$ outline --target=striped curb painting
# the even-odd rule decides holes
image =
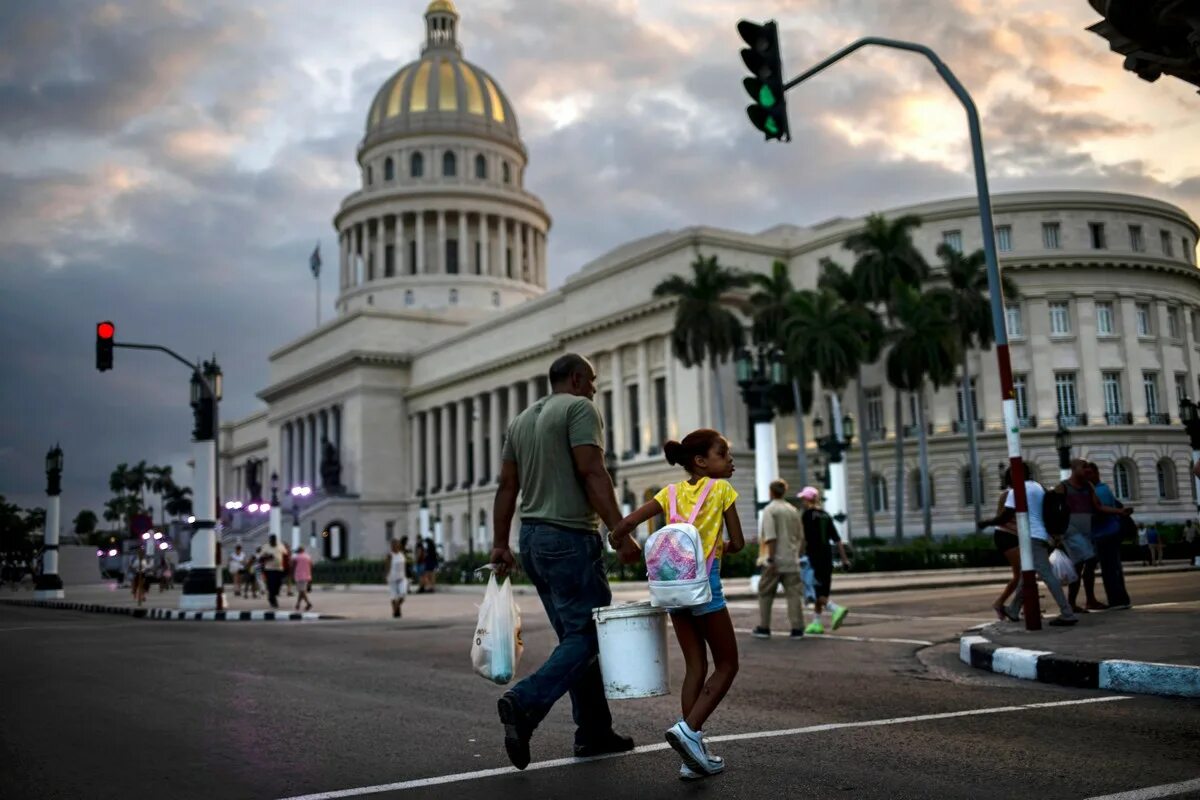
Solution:
[[[62,601],[45,601],[2,598],[0,603],[11,605],[122,615],[140,618],[162,620],[213,621],[251,621],[304,622],[337,619],[341,617],[313,612],[289,612],[258,610],[232,611],[188,611],[159,608],[142,608]]]
[[[960,638],[960,660],[972,667],[1017,678],[1079,688],[1107,690],[1121,692],[1187,697],[1200,697],[1200,667],[1121,660],[1086,660],[1057,655],[1051,652],[1000,646],[979,635],[966,635]]]

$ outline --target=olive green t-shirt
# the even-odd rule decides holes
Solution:
[[[565,527],[591,531],[598,530],[599,518],[588,502],[582,482],[575,469],[571,448],[587,445],[603,448],[603,422],[593,402],[585,397],[559,393],[541,399],[519,414],[510,424],[502,453],[502,460],[516,462],[522,495],[520,511],[523,520],[537,520]]]

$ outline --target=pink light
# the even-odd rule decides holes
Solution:
[[[271,505],[268,503],[264,503],[260,505],[259,509],[262,513],[266,513],[270,511]]]
[[[168,543],[162,541],[159,545],[159,549],[162,550],[167,550],[169,547]]]
[[[107,554],[111,557],[116,556],[119,552],[115,549],[110,549]]]
[[[258,512],[258,504],[252,503],[247,507],[249,512],[254,513]]]

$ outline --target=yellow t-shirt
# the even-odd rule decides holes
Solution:
[[[733,506],[739,495],[728,481],[718,478],[706,499],[703,507],[694,524],[700,534],[706,557],[715,552],[715,558],[720,559],[723,553],[723,542],[721,534],[723,526],[723,513]],[[704,478],[694,484],[684,481],[675,484],[677,499],[677,514],[686,520],[705,486],[710,479]],[[664,487],[654,496],[670,523],[670,498],[669,487]]]

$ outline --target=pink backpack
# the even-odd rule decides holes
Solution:
[[[705,559],[702,537],[694,524],[716,481],[711,478],[701,492],[687,519],[682,518],[678,512],[677,493],[675,484],[669,486],[669,524],[654,532],[647,541],[645,549],[651,604],[656,607],[683,608],[706,604],[712,601],[710,575],[715,557],[715,546],[711,555]]]

